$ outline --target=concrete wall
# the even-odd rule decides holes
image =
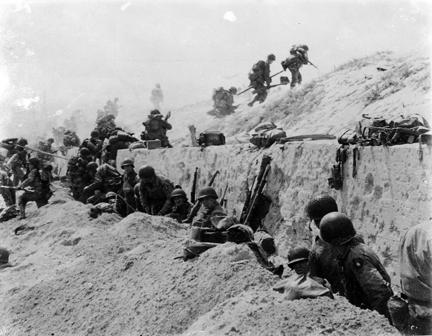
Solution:
[[[397,284],[398,245],[400,237],[410,226],[429,219],[431,215],[431,147],[424,147],[424,159],[420,162],[418,154],[418,144],[389,147],[368,147],[360,148],[360,159],[357,164],[358,172],[356,177],[352,178],[352,150],[345,166],[345,180],[343,189],[338,191],[329,188],[327,180],[330,175],[330,169],[335,159],[335,153],[338,146],[335,141],[312,141],[286,144],[259,151],[249,145],[211,147],[203,149],[189,147],[148,151],[143,149],[132,151],[124,150],[119,152],[118,161],[126,157],[134,158],[136,169],[145,164],[150,164],[161,174],[180,184],[189,193],[195,167],[200,167],[200,186],[205,186],[211,176],[217,169],[221,172],[213,185],[220,194],[228,183],[227,207],[230,212],[240,213],[245,196],[245,188],[247,176],[251,185],[253,177],[258,171],[262,154],[269,154],[273,158],[267,186],[265,191],[273,200],[270,212],[266,218],[266,226],[274,234],[280,253],[284,256],[293,244],[310,244],[313,234],[309,231],[304,209],[310,198],[321,193],[328,193],[335,197],[341,210],[352,218],[357,231],[363,235],[366,241],[378,254]]]

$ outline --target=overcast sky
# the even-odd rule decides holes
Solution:
[[[2,0],[0,6],[1,13],[2,59],[0,73],[0,92],[3,98],[23,95],[39,97],[41,108],[51,111],[79,108],[92,113],[108,99],[117,96],[126,109],[148,108],[151,88],[159,82],[164,90],[167,107],[176,107],[211,98],[212,89],[219,86],[243,86],[248,84],[247,74],[253,63],[275,52],[277,59],[271,71],[281,71],[280,63],[289,53],[290,46],[295,43],[306,43],[310,46],[309,58],[319,67],[319,71],[309,66],[305,67],[303,72],[305,80],[332,70],[336,66],[355,58],[369,55],[378,51],[391,50],[402,53],[414,51],[426,53],[431,43],[431,1],[309,1],[305,0],[195,1],[90,1],[14,1]]]

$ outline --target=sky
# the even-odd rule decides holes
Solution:
[[[9,134],[19,112],[22,119],[31,119],[32,123],[58,116],[67,116],[75,109],[83,110],[85,116],[95,116],[96,110],[102,107],[106,100],[119,96],[123,111],[148,114],[150,91],[159,82],[165,94],[164,109],[174,108],[210,99],[213,89],[220,86],[244,87],[248,85],[247,74],[254,63],[272,53],[276,55],[276,61],[272,66],[273,73],[281,70],[280,62],[288,55],[291,44],[304,43],[310,47],[309,57],[319,70],[307,65],[302,69],[304,81],[329,72],[337,66],[351,60],[385,50],[392,50],[401,54],[413,52],[430,53],[432,1],[379,1],[239,0],[117,1],[75,1],[51,0],[16,1],[2,0],[0,4],[0,100],[2,112],[0,132]],[[27,116],[23,110],[32,110],[32,114]]]

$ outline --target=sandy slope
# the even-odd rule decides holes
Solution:
[[[195,322],[197,323],[191,330],[206,328],[215,335],[213,320],[219,330],[225,330],[222,324],[235,325],[238,330],[245,330],[236,335],[251,335],[255,323],[256,330],[272,330],[270,321],[277,320],[276,328],[287,328],[284,321],[290,316],[294,317],[287,308],[285,317],[282,307],[289,307],[269,289],[278,279],[259,266],[250,250],[244,245],[227,244],[206,252],[197,260],[186,262],[173,259],[182,252],[182,245],[187,237],[187,231],[183,226],[168,219],[136,213],[122,220],[116,215],[105,215],[95,220],[89,220],[87,213],[88,207],[69,199],[60,188],[52,203],[38,210],[32,207],[27,222],[37,228],[20,236],[13,236],[12,231],[20,222],[12,220],[1,225],[2,245],[12,250],[11,262],[16,266],[0,271],[0,324],[7,335],[171,335],[182,333]],[[334,313],[328,317],[334,328],[339,328],[347,313],[357,326],[355,330],[370,331],[369,321],[378,321],[373,328],[382,332],[390,330],[388,325],[374,313],[362,311],[339,300],[337,306],[347,312],[336,322],[337,317]],[[315,309],[322,313],[334,305],[324,300],[313,302],[309,301],[297,302],[292,307],[302,307],[304,312]],[[261,305],[265,303],[280,312],[275,315]],[[255,316],[254,321],[244,320],[244,316]],[[303,330],[297,325],[288,331]]]
[[[430,74],[430,60],[428,56],[417,55],[396,55],[390,52],[381,52],[368,57],[354,60],[337,68],[332,72],[310,81],[306,78],[301,86],[294,89],[287,87],[279,87],[271,90],[265,103],[250,108],[246,104],[251,98],[251,93],[236,97],[235,103],[240,105],[235,114],[222,119],[210,118],[205,112],[211,108],[211,102],[185,107],[176,111],[176,119],[173,118],[174,129],[170,134],[173,139],[183,138],[188,143],[186,124],[195,123],[199,131],[207,129],[220,129],[229,137],[235,136],[241,140],[238,135],[247,133],[262,121],[273,121],[284,128],[289,135],[320,133],[338,134],[341,129],[355,126],[365,112],[371,116],[395,117],[417,113],[431,119]],[[383,68],[387,71],[380,71],[376,68]],[[234,138],[229,141],[237,142]]]

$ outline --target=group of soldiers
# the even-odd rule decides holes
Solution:
[[[272,78],[277,75],[287,70],[291,72],[291,82],[290,87],[293,88],[302,82],[302,77],[299,69],[304,65],[309,64],[314,65],[309,61],[308,54],[309,49],[307,45],[301,44],[291,46],[290,54],[281,64],[283,70],[272,76],[270,74],[270,66],[276,59],[274,54],[268,55],[266,60],[260,60],[254,64],[248,76],[250,83],[247,89],[238,94],[242,94],[252,88],[255,95],[252,101],[247,104],[252,107],[256,102],[263,103],[266,99],[268,94],[268,90],[279,85],[285,85],[289,83],[288,77],[281,77],[281,84],[272,85]],[[212,98],[214,110],[209,113],[218,116],[225,116],[234,112],[236,108],[234,105],[234,97],[237,93],[237,89],[233,86],[228,90],[221,87],[214,91]]]
[[[1,181],[0,190],[9,214],[14,210],[17,202],[16,191],[23,191],[18,198],[19,216],[23,220],[26,216],[25,210],[27,202],[34,201],[39,208],[40,207],[47,204],[49,199],[53,194],[51,188],[53,166],[51,163],[51,156],[47,159],[46,155],[50,152],[36,152],[37,156],[31,157],[27,149],[28,140],[22,138],[18,139],[6,139],[2,141],[1,146],[8,149],[5,160],[1,162],[0,173]],[[53,139],[49,139],[46,144],[42,143],[45,150],[49,150]]]

